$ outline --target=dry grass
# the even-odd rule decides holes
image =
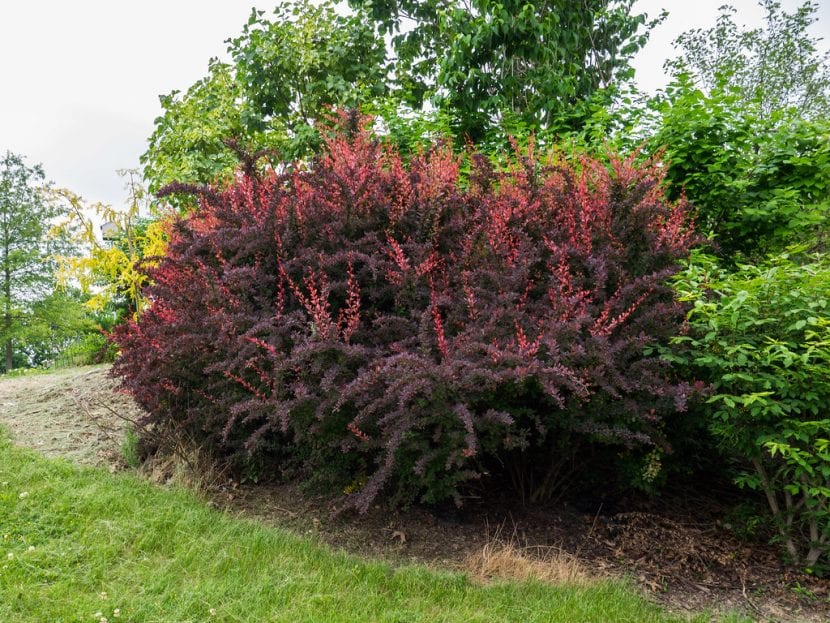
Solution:
[[[497,579],[519,581],[535,580],[554,585],[585,586],[595,583],[602,578],[589,573],[578,559],[557,547],[549,546],[533,546],[520,544],[515,536],[508,539],[503,538],[499,529],[479,551],[471,555],[465,560],[463,567],[473,580],[482,583],[487,583]]]
[[[125,468],[130,462],[126,457],[127,429],[135,429],[143,413],[130,397],[116,390],[117,381],[109,376],[109,365],[65,369],[54,373],[5,377],[0,380],[0,425],[7,429],[16,443],[35,449],[50,457],[64,457],[81,464],[107,467],[112,471]],[[226,475],[193,441],[166,436],[155,440],[159,450],[138,468],[139,473],[152,482],[179,485],[201,493],[208,493],[226,482]]]
[[[227,473],[202,449],[194,443],[177,442],[172,450],[166,448],[158,451],[146,460],[142,462],[138,469],[139,475],[153,483],[162,484],[172,484],[186,488],[199,494],[210,494],[218,489],[228,481]]]
[[[49,457],[64,457],[81,464],[107,467],[113,469],[121,467],[121,444],[126,420],[140,416],[139,409],[130,398],[115,391],[116,381],[108,376],[108,365],[69,369],[49,374],[33,374],[0,378],[0,425],[5,428],[17,444],[35,449]]]

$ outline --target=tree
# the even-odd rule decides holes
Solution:
[[[734,21],[736,9],[727,5],[723,6],[715,26],[708,29],[694,29],[682,34],[675,42],[682,51],[680,57],[667,62],[666,66],[677,75],[683,73],[691,74],[708,94],[727,84],[740,91],[746,101],[756,101],[765,118],[777,111],[793,108],[798,117],[814,119],[830,115],[830,51],[820,54],[818,50],[819,40],[808,33],[808,27],[816,21],[815,13],[818,5],[808,1],[792,13],[785,13],[777,0],[760,0],[759,5],[766,11],[765,27],[743,31]]]
[[[100,322],[104,318],[92,316],[84,305],[87,298],[82,292],[74,288],[58,288],[33,304],[29,320],[24,333],[16,343],[13,355],[14,367],[31,367],[46,366],[70,361],[79,365],[99,362],[108,350],[108,343]]]
[[[240,36],[227,41],[232,64],[211,59],[208,74],[181,95],[178,91],[159,97],[164,113],[155,120],[155,130],[141,159],[151,193],[174,181],[197,183],[229,182],[238,160],[225,142],[230,139],[250,150],[267,148],[276,151],[285,162],[307,155],[321,143],[315,125],[334,106],[355,106],[382,95],[386,89],[385,43],[359,14],[344,16],[335,12],[333,2],[324,2],[317,6],[280,2],[269,19],[254,9]],[[175,203],[183,204],[183,198],[170,198]]]
[[[0,162],[0,315],[0,342],[4,350],[4,365],[6,373],[14,367],[15,343],[25,341],[27,333],[33,329],[41,317],[41,311],[51,307],[42,303],[54,292],[55,253],[66,252],[67,242],[63,236],[50,236],[51,223],[61,212],[56,205],[46,200],[42,191],[44,172],[40,165],[28,167],[21,156],[7,152]]]
[[[647,23],[645,14],[631,14],[633,0],[538,0],[531,2],[476,0],[403,0],[397,1],[351,0],[350,5],[367,10],[382,32],[392,36],[392,46],[396,52],[395,85],[406,102],[418,108],[430,96],[439,107],[456,115],[458,135],[479,142],[488,131],[510,116],[533,131],[554,126],[569,130],[579,126],[592,99],[633,74],[629,59],[646,43],[648,29],[660,19]]]
[[[734,22],[735,8],[724,6],[714,27],[688,31],[676,41],[683,54],[666,65],[675,75],[671,86],[651,103],[660,115],[649,146],[664,150],[671,197],[683,193],[697,207],[699,228],[714,235],[721,256],[732,259],[778,253],[791,244],[812,243],[823,238],[830,209],[830,149],[827,139],[830,128],[830,52],[819,56],[817,42],[806,30],[815,20],[816,5],[807,2],[790,15],[775,0],[761,0],[767,18],[764,28],[741,30]]]

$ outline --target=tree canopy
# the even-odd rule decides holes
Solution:
[[[344,16],[335,12],[333,2],[324,2],[317,6],[280,2],[268,18],[263,11],[253,10],[240,35],[227,41],[232,63],[210,60],[208,75],[182,93],[176,91],[160,97],[163,114],[157,118],[148,148],[141,159],[151,193],[171,182],[201,182],[228,181],[238,160],[225,143],[230,138],[251,149],[272,148],[286,161],[307,155],[320,141],[314,126],[331,106],[354,106],[382,95],[386,89],[386,67],[384,42],[359,14]]]
[[[681,35],[676,42],[681,51],[680,56],[667,62],[666,67],[676,74],[688,72],[708,94],[727,85],[741,93],[746,101],[755,101],[766,118],[778,111],[793,108],[798,116],[809,118],[827,117],[830,113],[830,51],[820,54],[819,39],[810,35],[808,29],[816,20],[817,4],[807,1],[792,13],[785,12],[777,0],[758,0],[765,13],[764,27],[744,30],[735,21],[736,9],[728,5],[722,6],[716,24],[709,29],[693,29]]]
[[[396,139],[423,135],[422,128],[406,128],[407,110],[414,124],[429,127],[432,113],[442,120],[436,126],[450,131],[462,146],[468,139],[478,142],[505,124],[523,133],[530,130],[571,130],[580,128],[597,102],[606,102],[613,87],[633,74],[629,61],[645,42],[651,23],[644,14],[632,14],[633,0],[586,0],[576,3],[557,0],[497,3],[479,0],[469,3],[440,0],[382,3],[352,0],[352,14],[340,15],[330,0],[318,6],[281,2],[270,16],[255,10],[239,36],[228,40],[229,63],[211,60],[207,75],[183,93],[175,91],[160,98],[163,110],[141,161],[152,193],[171,181],[207,183],[230,180],[236,158],[223,140],[232,139],[250,149],[273,149],[284,162],[307,156],[321,145],[318,127],[330,107],[357,107],[380,116]],[[390,37],[392,56],[388,54],[385,37]]]
[[[722,258],[754,257],[781,252],[792,244],[808,244],[824,236],[830,207],[830,149],[827,141],[830,124],[830,56],[818,52],[819,41],[806,30],[815,20],[816,5],[808,1],[792,13],[785,12],[776,0],[760,0],[766,18],[763,27],[744,31],[735,22],[736,10],[730,6],[723,6],[713,28],[688,30],[675,41],[682,54],[665,65],[675,75],[666,92],[651,102],[660,119],[652,121],[649,146],[664,151],[672,197],[684,194],[697,207],[699,230],[713,235]]]
[[[649,28],[657,22],[648,22],[646,14],[632,14],[633,0],[584,0],[572,3],[566,0],[505,1],[407,0],[396,1],[350,0],[351,6],[366,9],[383,33],[390,35],[395,53],[395,86],[409,104],[419,108],[427,97],[456,118],[458,135],[477,141],[507,117],[516,119],[532,130],[554,126],[569,129],[580,124],[587,112],[586,104],[610,87],[634,74],[629,61],[646,42]]]
[[[4,367],[7,372],[14,367],[16,343],[23,344],[30,340],[43,341],[50,333],[61,334],[68,324],[78,319],[68,298],[55,292],[55,256],[68,250],[70,244],[64,235],[51,235],[51,225],[60,212],[57,205],[47,200],[43,192],[44,172],[40,165],[28,166],[22,156],[7,152],[0,161],[0,339],[4,352]]]

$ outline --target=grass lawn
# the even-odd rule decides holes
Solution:
[[[0,434],[0,623],[136,622],[325,622],[329,621],[440,622],[638,622],[684,621],[639,598],[629,586],[608,582],[582,587],[556,587],[535,583],[503,583],[479,587],[463,575],[413,566],[400,568],[332,551],[312,541],[252,522],[233,518],[211,508],[187,491],[157,487],[128,474],[113,475],[103,470],[77,467],[65,461],[45,459],[32,452],[15,448]],[[709,621],[703,614],[694,620]]]

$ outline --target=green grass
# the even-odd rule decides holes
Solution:
[[[0,381],[7,379],[36,376],[57,375],[73,373],[87,369],[91,370],[97,368],[101,368],[110,365],[105,363],[87,364],[83,364],[77,365],[68,364],[66,365],[56,365],[49,367],[25,367],[13,368],[10,372],[0,371]]]
[[[588,587],[555,587],[534,583],[503,583],[484,587],[473,584],[463,575],[413,566],[400,568],[331,551],[315,542],[215,511],[186,491],[156,487],[128,474],[112,475],[102,470],[82,469],[63,461],[50,460],[12,446],[0,436],[0,622],[94,623],[100,620],[138,622],[325,622],[329,621],[440,622],[498,621],[547,622],[663,622],[688,620],[669,615],[636,595],[629,585],[608,582]],[[708,621],[707,615],[693,620]]]

